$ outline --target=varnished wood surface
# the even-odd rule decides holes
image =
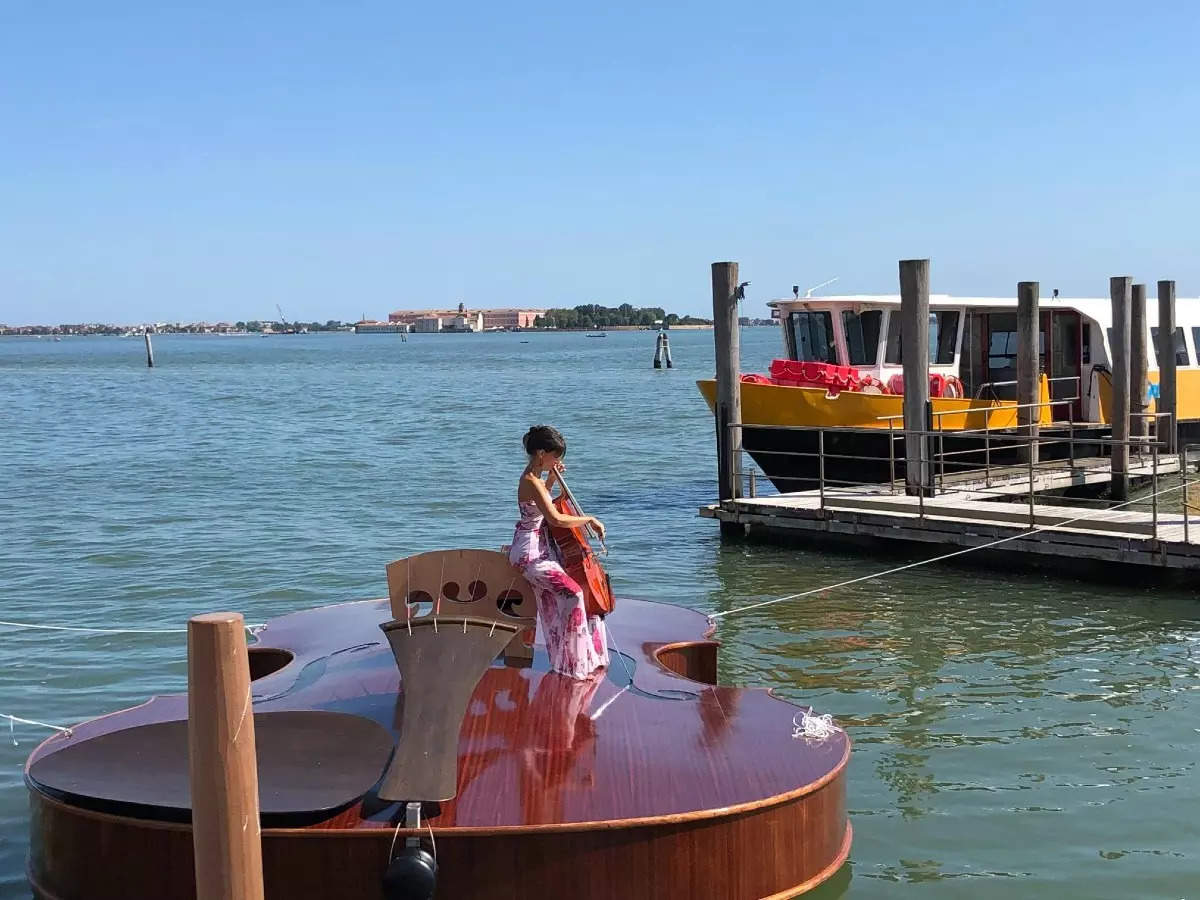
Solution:
[[[849,856],[851,831],[845,817],[844,779],[840,774],[820,790],[782,804],[745,813],[720,822],[703,821],[600,831],[551,831],[523,834],[438,832],[439,899],[478,898],[513,900],[568,895],[574,900],[660,900],[664,898],[748,900],[797,896],[833,875]],[[35,839],[29,876],[36,896],[50,900],[125,900],[194,897],[190,830],[185,826],[141,822],[70,808],[35,793],[32,806]],[[391,831],[354,830],[329,841],[313,830],[265,829],[262,834],[264,875],[267,900],[383,900],[379,882],[391,849]],[[153,865],[113,865],[111,857],[95,853],[97,846],[136,848],[136,858],[155,861]]]
[[[534,667],[522,669],[495,665],[485,673],[467,710],[459,738],[459,797],[444,804],[433,826],[479,828],[571,825],[710,814],[808,790],[843,765],[850,745],[843,734],[810,746],[792,738],[792,720],[798,708],[765,692],[700,684],[657,665],[652,654],[661,647],[680,644],[680,637],[703,641],[708,628],[703,616],[679,607],[629,600],[610,617],[610,630],[628,657],[634,688],[625,689],[626,669],[615,655],[607,679],[583,683],[547,671],[540,647]],[[380,624],[392,618],[388,603],[370,601],[318,609],[273,620],[259,637],[262,644],[289,648],[297,657],[290,665],[252,684],[256,712],[317,707],[371,718],[396,735],[399,676]],[[186,717],[186,698],[165,698],[76,727],[72,737],[54,736],[37,749],[31,760],[70,742],[137,724]],[[357,827],[389,827],[388,822],[366,818]]]
[[[569,882],[574,897],[765,897],[800,892],[835,871],[849,846],[844,773],[851,745],[843,733],[818,742],[791,737],[797,707],[762,691],[713,686],[717,646],[705,616],[679,607],[622,599],[609,620],[611,641],[626,653],[625,663],[615,653],[607,677],[582,683],[548,672],[541,646],[530,668],[493,663],[472,695],[458,736],[458,794],[427,821],[438,841],[441,898],[559,896]],[[381,599],[326,607],[274,619],[258,637],[263,651],[285,650],[292,661],[252,682],[255,715],[289,709],[322,709],[368,718],[397,738],[402,691],[395,662],[380,624],[393,619],[391,603]],[[190,832],[187,825],[115,816],[62,803],[32,786],[33,834],[29,873],[44,897],[190,897]],[[399,806],[374,799],[305,829],[263,828],[263,853],[268,898],[377,898],[399,811]],[[186,719],[186,697],[163,697],[77,726],[70,737],[56,735],[33,752],[31,764],[69,744],[133,726]],[[129,848],[155,864],[108,871],[93,851],[98,846]],[[101,869],[107,886],[95,892]]]
[[[377,781],[394,748],[390,733],[367,718],[322,710],[259,712],[255,717],[259,811],[267,822],[327,818],[360,799]],[[71,803],[106,809],[118,804],[135,807],[126,811],[134,816],[158,813],[164,818],[187,821],[193,807],[188,767],[189,753],[187,721],[167,721],[134,726],[66,745],[61,751],[43,756],[29,766],[29,779],[50,794]]]

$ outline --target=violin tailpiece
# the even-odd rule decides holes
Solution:
[[[386,566],[393,620],[382,625],[401,675],[400,733],[396,749],[378,790],[380,799],[397,802],[450,800],[457,794],[457,750],[462,721],[475,688],[498,655],[532,658],[532,646],[526,647],[522,636],[534,626],[535,605],[533,588],[502,554],[488,550],[450,550],[420,554]]]

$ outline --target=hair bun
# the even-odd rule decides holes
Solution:
[[[542,424],[531,426],[521,440],[526,453],[531,456],[540,450],[557,453],[561,456],[566,450],[566,441],[560,432],[552,426]]]

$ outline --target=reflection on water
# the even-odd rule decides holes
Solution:
[[[724,642],[722,680],[770,683],[780,694],[834,714],[855,741],[849,779],[849,803],[856,831],[851,886],[826,886],[818,896],[884,896],[873,882],[948,883],[970,877],[972,896],[996,879],[996,892],[1013,890],[1010,879],[1023,879],[1020,896],[1050,896],[1064,866],[1071,869],[1072,896],[1147,896],[1144,879],[1181,883],[1200,872],[1191,808],[1198,794],[1193,771],[1199,743],[1196,691],[1200,686],[1200,610],[1192,593],[1120,588],[1034,576],[929,567],[722,618],[718,635]],[[726,546],[713,555],[710,607],[724,610],[855,577],[889,566],[859,558],[746,544]],[[1092,860],[1122,861],[1120,868],[1073,870],[1080,854]],[[958,897],[963,887],[928,888]]]

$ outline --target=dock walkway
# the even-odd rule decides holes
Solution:
[[[830,488],[762,497],[747,497],[701,507],[699,515],[745,526],[752,532],[844,542],[887,540],[965,548],[1005,541],[997,550],[1079,560],[1110,561],[1157,569],[1200,570],[1200,517],[1180,511],[1116,509],[1024,502],[1017,498],[1029,493],[1028,466],[992,468],[987,481],[968,472],[945,478],[946,489],[928,498],[905,495],[902,483]],[[1034,493],[1108,480],[1108,460],[1085,459],[1069,469],[1060,462],[1035,469]],[[1132,458],[1130,476],[1149,477],[1154,462],[1148,457]],[[1183,498],[1182,480],[1159,481],[1159,491],[1180,485],[1171,496],[1171,507],[1178,507]],[[1179,458],[1159,457],[1158,476],[1179,472]]]

